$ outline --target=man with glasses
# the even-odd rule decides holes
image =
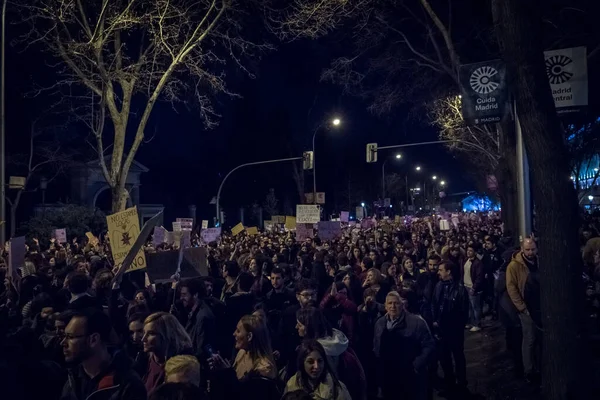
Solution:
[[[94,309],[86,309],[75,313],[65,329],[65,333],[62,343],[65,361],[73,367],[69,372],[69,377],[63,389],[61,399],[78,400],[83,400],[91,397],[98,392],[102,392],[102,398],[114,400],[146,400],[146,389],[139,377],[131,368],[127,355],[123,352],[110,353],[108,349],[109,338],[112,328],[109,317],[101,311]]]

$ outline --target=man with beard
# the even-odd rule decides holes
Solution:
[[[209,345],[214,345],[216,333],[216,323],[214,315],[210,308],[204,301],[206,291],[205,284],[197,279],[192,279],[181,283],[180,299],[185,310],[189,312],[185,328],[187,332],[192,340],[192,346],[195,354],[200,360],[202,355],[204,346]]]
[[[109,317],[101,311],[94,309],[86,309],[75,314],[66,327],[65,334],[62,344],[66,362],[73,367],[69,372],[69,376],[62,393],[61,400],[83,400],[94,397],[96,393],[102,393],[101,398],[113,400],[146,400],[146,390],[138,375],[131,368],[127,355],[119,351],[113,354],[109,352],[108,347],[109,337],[112,329]]]
[[[534,366],[535,351],[536,345],[536,327],[531,314],[536,310],[529,310],[525,300],[526,285],[530,273],[537,273],[538,269],[537,247],[535,241],[531,238],[526,238],[522,243],[521,250],[513,255],[512,259],[507,268],[506,275],[506,284],[508,295],[519,313],[519,318],[521,323],[523,339],[522,344],[522,353],[524,372],[528,380],[534,380],[537,376],[537,372]]]

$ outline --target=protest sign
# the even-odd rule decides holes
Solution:
[[[342,211],[340,214],[340,220],[343,222],[349,222],[349,212],[347,211]]]
[[[139,231],[139,221],[137,218],[137,210],[135,207],[107,217],[107,219],[116,215],[125,213],[129,210],[130,214],[126,214],[119,218],[113,218],[112,225],[122,223],[132,219],[131,213],[131,209],[135,214],[136,225],[138,229],[137,237],[133,245],[129,245],[130,249],[123,260],[117,272],[113,278],[112,283],[119,282],[122,274],[128,272],[146,267],[146,261],[143,247],[148,237],[149,237],[155,226],[159,224],[163,217],[163,211],[161,211],[147,221],[143,226],[141,231]]]
[[[401,216],[399,215],[395,215],[394,220],[395,223],[400,223],[401,221]]]
[[[99,239],[91,232],[86,232],[86,236],[88,239],[89,244],[93,246],[97,246],[99,243]]]
[[[265,231],[271,231],[274,229],[275,223],[271,220],[266,220],[264,221],[263,222]]]
[[[309,238],[312,239],[314,235],[312,224],[305,224],[301,223],[303,224],[296,224],[296,240],[299,241],[304,241]]]
[[[356,214],[356,219],[359,220],[363,219],[364,217],[364,208],[360,206],[355,208],[357,209],[355,210]]]
[[[376,226],[375,221],[369,218],[366,218],[361,221],[361,227],[364,229],[368,229],[373,228]]]
[[[208,227],[208,220],[202,220],[201,227],[201,229],[207,229]]]
[[[161,244],[165,242],[165,229],[162,227],[157,226],[154,228],[153,237],[153,246],[156,247]]]
[[[133,207],[106,217],[112,254],[115,265],[122,264],[136,241],[140,233],[139,220],[137,208]],[[142,246],[140,246],[138,254],[132,259],[131,270],[141,269],[146,267],[145,256]]]
[[[257,227],[247,227],[246,230],[247,234],[252,236],[254,235],[258,235],[259,232],[258,231]]]
[[[208,244],[209,243],[217,241],[221,235],[221,229],[220,227],[218,228],[213,228],[203,229],[200,233],[200,235],[204,243]]]
[[[174,232],[165,231],[165,237],[164,242],[168,245],[172,245],[175,243],[175,239]]]
[[[20,277],[18,273],[18,268],[23,267],[26,252],[25,241],[25,237],[15,237],[10,240],[9,254],[8,271],[8,276],[12,277],[12,282],[16,289],[20,289],[19,288]]]
[[[323,192],[317,192],[316,195],[316,203],[319,204],[325,204],[325,193]]]
[[[176,222],[179,222],[183,231],[192,231],[193,227],[194,219],[192,218],[178,218],[177,217]]]
[[[445,231],[451,230],[450,229],[448,220],[443,219],[441,220],[440,221],[440,230]]]
[[[316,205],[297,205],[296,210],[296,223],[318,223],[320,220],[320,208]]]
[[[296,217],[292,216],[286,216],[285,223],[285,227],[286,229],[291,230],[296,229]]]
[[[236,236],[241,233],[245,229],[242,223],[238,223],[237,225],[233,227],[231,231],[233,236]]]
[[[339,222],[331,221],[322,221],[318,223],[318,235],[321,240],[332,240],[338,238],[342,236],[341,230],[341,226]]]
[[[56,229],[54,232],[54,237],[58,243],[67,243],[67,240],[66,229],[62,228],[64,229]]]
[[[172,223],[173,231],[174,232],[178,232],[182,231],[182,227],[181,222],[177,221]]]

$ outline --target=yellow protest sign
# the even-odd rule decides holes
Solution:
[[[401,221],[401,216],[399,215],[395,215],[394,222],[396,223],[400,223]]]
[[[258,231],[257,227],[250,227],[246,228],[247,235],[258,235]]]
[[[286,216],[279,216],[275,215],[277,216],[272,216],[272,220],[275,224],[276,223],[284,224],[286,219]]]
[[[285,228],[289,230],[292,230],[296,228],[296,217],[292,216],[286,216],[285,219]]]
[[[139,220],[137,208],[133,207],[106,217],[112,254],[115,264],[121,264],[134,244],[140,232]],[[131,271],[146,268],[146,262],[143,247],[135,257],[128,271]]]
[[[236,236],[241,233],[245,229],[242,223],[238,223],[237,225],[233,227],[231,231],[233,236]]]
[[[97,246],[99,242],[98,238],[90,232],[86,232],[86,237],[88,238],[88,242],[93,246]]]

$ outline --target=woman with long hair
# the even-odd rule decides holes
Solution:
[[[143,335],[142,340],[144,351],[147,355],[145,365],[140,365],[139,371],[143,373],[143,380],[145,384],[148,394],[164,382],[165,376],[164,366],[167,360],[172,357],[178,355],[191,353],[192,342],[188,334],[175,316],[165,312],[157,312],[147,317],[144,322]]]
[[[314,400],[350,400],[352,399],[345,385],[337,379],[336,375],[329,363],[323,346],[317,340],[310,340],[302,343],[299,349],[297,363],[298,372],[288,380],[285,390],[285,393],[301,390],[306,391]]]
[[[348,339],[344,333],[337,329],[332,328],[321,310],[313,307],[298,310],[296,314],[297,320],[297,328],[299,336],[304,340],[317,340],[323,347],[327,356],[332,369],[340,380],[345,383],[353,399],[357,400],[366,399],[366,380],[363,368],[355,352],[350,348]]]

